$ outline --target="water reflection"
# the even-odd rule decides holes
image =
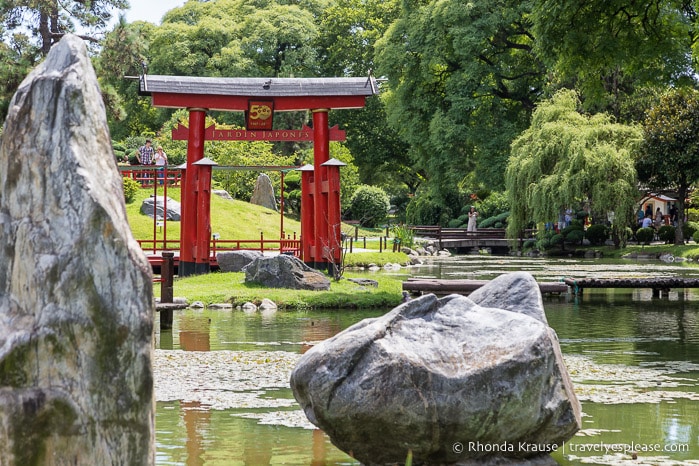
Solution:
[[[650,290],[587,290],[579,300],[564,296],[545,298],[546,313],[550,324],[558,334],[564,355],[584,355],[596,363],[663,370],[671,367],[682,381],[681,386],[666,389],[699,394],[699,298],[696,290],[680,290],[663,299],[653,299]],[[269,419],[295,408],[209,409],[205,406],[168,401],[157,403],[156,420],[157,464],[200,465],[251,465],[282,464],[319,466],[357,463],[334,447],[321,431],[281,425],[259,419]],[[231,311],[186,310],[176,312],[172,331],[158,335],[158,348],[188,351],[255,350],[303,353],[314,344],[365,318],[380,315],[387,310],[314,312],[297,311],[263,315]],[[684,398],[672,398],[659,403],[603,403],[583,402],[583,436],[576,437],[553,457],[562,464],[615,464],[592,453],[570,452],[574,446],[590,443],[687,444],[690,451],[656,454],[672,460],[668,463],[656,460],[642,464],[678,464],[699,458],[699,402]],[[624,262],[620,264],[581,260],[511,259],[470,256],[453,258],[411,270],[392,272],[406,276],[421,276],[488,279],[507,271],[528,270],[540,281],[559,279],[563,276],[621,276],[653,276],[670,275],[699,276],[699,268],[693,265]],[[290,390],[286,390],[269,396],[291,397]]]

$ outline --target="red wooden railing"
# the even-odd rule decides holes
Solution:
[[[265,239],[261,231],[259,240],[246,239],[234,240],[211,239],[210,244],[210,264],[216,264],[216,254],[221,251],[250,250],[259,251],[263,253],[268,252],[274,252],[282,254],[292,254],[300,258],[301,250],[301,239],[296,237],[295,233],[290,237],[278,239]],[[160,260],[158,256],[164,251],[179,251],[180,245],[179,240],[147,239],[138,239],[137,241],[144,251],[153,255],[153,263]]]
[[[131,178],[140,183],[142,187],[152,187],[156,181],[162,186],[167,178],[167,186],[179,186],[181,181],[181,169],[164,166],[165,167],[155,166],[119,166],[119,170],[123,177]]]
[[[210,264],[217,265],[216,256],[217,252],[237,250],[254,250],[262,252],[276,252],[282,254],[292,254],[300,258],[301,252],[301,239],[296,237],[295,231],[292,237],[288,235],[278,239],[265,239],[264,234],[260,231],[260,239],[225,240],[215,237],[210,240]],[[164,207],[166,210],[167,194],[167,188],[181,185],[181,169],[155,166],[120,166],[119,169],[123,177],[128,177],[138,181],[143,188],[152,188],[155,196],[159,195],[158,188],[163,189],[162,196],[166,198]],[[168,221],[159,217],[153,217],[153,239],[136,239],[140,246],[149,256],[149,260],[152,265],[159,266],[161,261],[160,254],[165,251],[177,252],[181,249],[179,239],[167,239]],[[157,239],[158,231],[162,232],[162,239]]]

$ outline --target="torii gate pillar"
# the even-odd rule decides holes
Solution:
[[[314,169],[313,165],[307,164],[300,168],[301,174],[301,240],[302,252],[301,257],[310,259],[313,256],[311,252],[315,246],[314,240],[315,236],[314,223],[314,194],[313,190],[314,176]]]
[[[329,160],[329,142],[328,109],[313,109],[314,151],[313,216],[314,220],[313,237],[312,243],[316,246],[311,248],[311,258],[303,257],[304,262],[315,268],[326,269],[328,264],[328,254],[334,246],[333,239],[329,234],[329,212],[331,208],[335,208],[339,211],[339,206],[330,206],[328,202],[328,168],[322,165]]]
[[[200,108],[189,108],[189,136],[187,148],[187,171],[181,193],[181,209],[180,255],[178,269],[178,276],[186,276],[209,272],[208,232],[198,232],[199,223],[198,216],[204,215],[208,221],[210,217],[210,212],[198,212],[198,206],[209,208],[209,200],[202,197],[210,196],[210,189],[201,189],[201,184],[199,180],[202,167],[195,164],[204,158],[205,127],[206,109]],[[207,257],[206,263],[201,263],[200,257]],[[199,241],[199,237],[205,236],[207,242]],[[203,248],[207,250],[197,250]]]

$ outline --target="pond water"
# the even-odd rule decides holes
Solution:
[[[265,314],[228,310],[187,310],[175,312],[173,330],[156,335],[156,423],[157,465],[356,465],[352,458],[335,448],[324,434],[308,423],[296,404],[288,386],[288,375],[299,355],[316,343],[367,317],[384,314],[388,309],[361,311],[299,311]],[[552,456],[562,465],[595,464],[699,464],[699,290],[673,290],[667,298],[651,298],[651,290],[632,290],[585,290],[583,297],[548,296],[543,299],[549,323],[556,331],[584,413],[582,431]],[[540,281],[557,281],[564,277],[606,277],[699,276],[699,266],[694,264],[560,259],[556,260],[483,256],[454,256],[413,268],[388,273],[409,276],[486,279],[511,271],[526,270]],[[633,461],[629,449],[637,452],[638,459]]]

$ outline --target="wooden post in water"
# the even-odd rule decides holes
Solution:
[[[162,252],[161,275],[161,303],[173,303],[174,297],[173,289],[174,267],[174,252]],[[172,328],[173,318],[173,310],[163,308],[160,312],[160,326],[161,330],[168,330]]]

